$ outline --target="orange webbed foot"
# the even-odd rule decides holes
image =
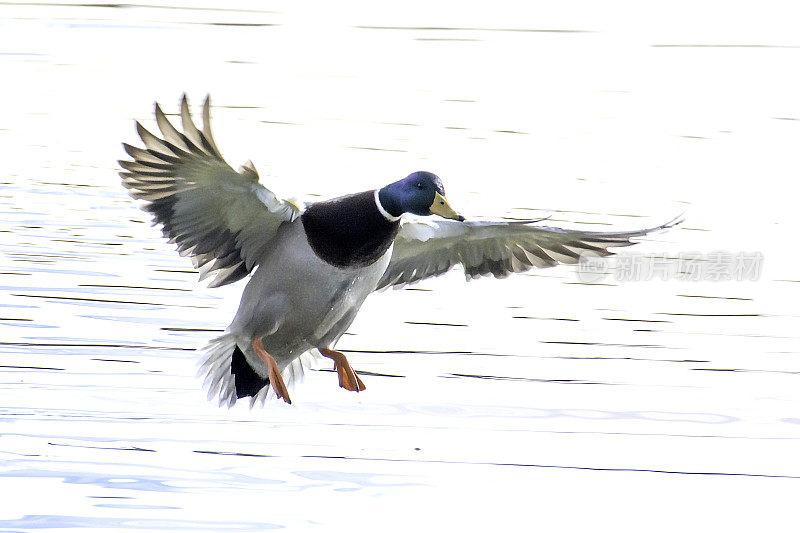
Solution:
[[[343,353],[325,348],[318,349],[322,355],[331,359],[334,361],[334,368],[337,372],[339,380],[339,386],[350,391],[359,392],[366,389],[365,385],[352,368],[349,363],[346,357]]]
[[[252,343],[253,349],[266,365],[268,370],[268,378],[277,398],[282,399],[288,404],[292,404],[286,385],[278,368],[275,360],[264,348],[261,338],[255,338]]]

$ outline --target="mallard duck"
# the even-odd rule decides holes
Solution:
[[[582,253],[609,256],[608,248],[634,244],[630,239],[673,226],[677,221],[641,231],[615,232],[575,231],[520,222],[467,221],[449,205],[441,179],[431,172],[418,171],[380,188],[304,205],[282,200],[262,185],[251,161],[236,171],[223,159],[210,130],[210,99],[204,102],[202,131],[194,124],[185,94],[180,104],[181,132],[172,125],[156,102],[155,117],[162,139],[135,123],[145,149],[122,143],[132,160],[120,160],[122,182],[134,198],[146,201],[143,206],[182,256],[189,256],[203,278],[212,277],[211,288],[229,284],[250,275],[237,312],[224,334],[209,343],[202,363],[210,398],[219,395],[220,404],[233,405],[239,398],[264,399],[271,389],[276,397],[291,404],[284,374],[290,382],[300,373],[311,352],[332,359],[340,387],[358,393],[366,386],[335,345],[353,321],[365,299],[375,290],[411,283],[447,272],[459,263],[469,279],[489,274],[501,279],[511,273],[578,261]]]

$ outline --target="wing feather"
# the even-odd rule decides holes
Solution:
[[[181,115],[181,124],[188,141],[197,147],[203,146],[203,136],[196,126],[191,116],[191,115],[187,99],[184,97],[181,102],[180,117]]]
[[[296,219],[300,211],[294,204],[282,200],[259,183],[259,176],[250,161],[238,172],[225,162],[210,132],[210,99],[206,99],[203,106],[203,128],[199,130],[192,119],[185,94],[180,104],[181,133],[169,120],[159,105],[155,105],[156,123],[163,138],[159,138],[137,122],[136,127],[145,149],[123,143],[123,147],[132,160],[120,160],[122,182],[132,197],[147,201],[143,209],[153,215],[154,223],[162,225],[162,232],[176,247],[181,255],[190,257],[195,267],[201,270],[201,279],[214,276],[210,286],[219,286],[241,279],[255,268],[282,224]]]
[[[419,220],[403,221],[394,244],[391,260],[376,289],[381,289],[390,286],[400,286],[445,273],[457,264],[461,264],[468,279],[489,275],[500,278],[536,267],[541,268],[551,267],[560,263],[575,264],[585,252],[601,257],[613,254],[608,248],[628,246],[636,243],[632,239],[670,228],[683,221],[678,217],[658,227],[626,232],[594,232],[539,226],[532,222],[462,222],[447,220]]]

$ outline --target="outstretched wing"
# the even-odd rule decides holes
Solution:
[[[156,121],[164,139],[156,137],[137,122],[135,127],[146,148],[139,148],[123,143],[123,147],[133,160],[118,162],[127,172],[119,172],[132,197],[148,202],[142,209],[153,214],[154,224],[162,224],[163,235],[175,243],[181,256],[190,256],[196,268],[201,270],[201,279],[214,275],[210,287],[220,286],[242,279],[256,266],[282,223],[294,220],[299,214],[298,206],[280,199],[260,184],[258,175],[250,161],[237,172],[222,158],[210,131],[209,97],[203,104],[203,129],[199,130],[192,121],[185,94],[182,99],[180,113],[183,132],[178,131],[167,119],[159,105],[155,105]]]
[[[461,264],[468,279],[490,274],[498,278],[507,277],[510,273],[526,271],[534,267],[551,267],[560,263],[575,264],[583,253],[591,253],[597,256],[613,255],[607,248],[633,245],[631,239],[674,226],[683,220],[679,217],[658,227],[636,231],[622,232],[602,232],[580,231],[534,225],[530,222],[501,222],[434,220],[416,220],[403,223],[396,238],[390,263],[377,288],[413,283],[422,279],[443,274],[457,264]]]

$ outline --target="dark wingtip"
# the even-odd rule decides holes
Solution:
[[[148,135],[149,131],[145,128],[143,127],[139,121],[135,122],[136,131],[140,138],[144,139],[144,137]]]
[[[123,148],[127,154],[135,159],[134,153],[136,149],[132,145],[123,142],[122,144]]]
[[[685,210],[669,221],[658,227],[653,229],[656,231],[660,231],[670,229],[681,224],[685,221],[686,210]]]

